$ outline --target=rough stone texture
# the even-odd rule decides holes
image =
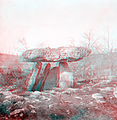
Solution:
[[[72,71],[71,73],[67,62],[61,62],[59,63],[60,71],[60,76],[59,83],[59,87],[65,89],[63,88],[73,87],[73,76]]]
[[[117,89],[113,89],[112,84],[108,84],[101,82],[100,81],[99,86],[91,87],[87,85],[86,87],[80,88],[75,89],[71,88],[64,90],[57,88],[52,89],[54,90],[50,90],[42,92],[37,91],[33,92],[26,92],[22,94],[17,95],[5,90],[0,92],[0,115],[1,119],[8,119],[35,120],[84,120],[116,120],[117,118],[116,111],[117,113],[117,99],[115,95],[114,96],[114,92]],[[105,84],[105,87],[101,88],[102,84],[104,86]]]
[[[66,59],[68,61],[77,61],[77,60],[87,56],[91,53],[91,50],[87,49],[88,48],[78,47],[62,47],[58,48],[50,48],[36,49],[28,50],[23,53],[22,56],[25,59],[23,60],[29,61],[33,61],[34,63],[34,61],[49,62],[54,62],[55,60],[55,62],[59,61],[58,62]]]
[[[53,67],[50,71],[47,77],[46,82],[44,86],[44,90],[51,90],[56,87],[58,86],[58,73],[59,69],[58,71],[59,68],[57,67]]]
[[[80,47],[60,47],[58,48],[48,48],[28,50],[23,53],[22,56],[24,59],[25,60],[32,62],[60,62],[60,66],[59,64],[60,69],[57,74],[58,78],[55,80],[58,81],[59,83],[59,87],[69,87],[73,86],[73,76],[72,72],[68,71],[69,69],[67,61],[68,62],[73,62],[82,59],[84,57],[88,56],[91,52],[92,51],[86,48]],[[50,72],[51,68],[50,66],[50,70],[47,70],[47,72],[45,72],[43,73],[43,77],[41,77],[39,73],[37,76],[38,71],[41,71],[35,67],[35,68],[32,75],[30,80],[29,81],[29,87],[28,85],[29,90],[39,90],[39,91],[43,90],[45,84],[47,80],[49,72]],[[46,71],[46,69],[45,67],[45,70],[43,70]],[[39,78],[36,77],[39,76]],[[55,79],[55,77],[53,78]],[[51,63],[50,65],[51,66]],[[42,67],[43,69],[43,66]]]
[[[116,84],[117,86],[116,75],[116,65],[117,67],[116,61],[117,55],[104,56],[100,57],[100,55],[95,56],[93,55],[88,58],[78,62],[72,63],[70,63],[70,68],[74,73],[75,79],[79,79],[78,83],[80,83],[81,87],[77,86],[79,88],[71,88],[65,90],[57,89],[49,90],[51,91],[40,92],[34,91],[36,92],[26,92],[22,93],[20,89],[22,88],[17,86],[22,82],[20,81],[19,81],[16,86],[16,83],[9,85],[0,86],[0,120],[34,120],[55,120],[59,119],[68,120],[117,120],[117,91]],[[27,77],[31,70],[29,66],[31,63],[24,68],[28,70],[28,71],[24,73],[21,74]],[[113,62],[108,62],[110,61],[109,57],[111,57]],[[101,75],[107,76],[106,77],[102,79]],[[111,70],[112,70],[110,78],[108,75],[109,75]],[[94,75],[90,73],[92,73],[92,70],[95,74]],[[12,92],[6,92],[10,90]],[[82,72],[84,76],[80,76],[82,75]],[[91,66],[93,65],[94,67]],[[22,79],[17,79],[20,80]]]

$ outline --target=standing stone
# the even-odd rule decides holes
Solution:
[[[22,56],[24,60],[24,61],[31,62],[49,62],[45,68],[40,70],[45,72],[42,72],[42,76],[41,74],[37,68],[33,71],[33,73],[29,82],[29,90],[37,90],[42,91],[44,89],[48,89],[49,87],[49,83],[50,79],[54,82],[52,83],[56,83],[57,80],[57,86],[63,88],[73,87],[73,74],[70,70],[67,62],[72,62],[80,60],[85,57],[89,55],[91,52],[92,51],[86,48],[80,47],[61,47],[59,48],[44,48],[28,50],[23,53]],[[50,64],[51,62],[55,62],[60,63],[58,68],[53,68],[50,70],[51,65]],[[50,88],[54,86],[56,86],[51,84]],[[46,85],[45,87],[43,86]],[[52,75],[53,74],[55,75]]]
[[[28,82],[28,86],[27,87],[28,91],[32,91],[33,87],[35,84],[35,83],[39,82],[35,80],[37,80],[37,74],[38,76],[42,67],[42,63],[38,63],[36,62],[31,76],[29,81]]]
[[[45,67],[43,64],[43,69],[41,69],[41,74],[42,75],[38,76],[38,80],[37,84],[34,85],[33,90],[36,91],[34,90],[43,91],[46,80],[47,77],[49,73],[51,66],[50,62],[49,64],[48,62],[46,65],[45,63]]]
[[[59,83],[59,87],[64,89],[65,88],[72,87],[73,85],[73,73],[71,72],[70,71],[69,67],[67,62],[60,62],[59,66],[60,66],[59,70],[60,68],[60,72],[59,75],[60,73],[59,77],[60,75]]]
[[[50,71],[47,77],[46,84],[45,82],[44,90],[51,90],[53,88],[57,87],[59,78],[59,67],[53,67]]]
[[[42,75],[44,75],[42,83],[40,90],[41,91],[45,90],[44,89],[45,84],[49,73],[50,71],[51,65],[52,64],[48,63],[44,70],[44,74]]]

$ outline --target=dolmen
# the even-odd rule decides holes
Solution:
[[[73,62],[78,61],[89,55],[91,52],[92,51],[88,49],[83,47],[67,47],[51,48],[47,47],[49,48],[45,48],[26,50],[22,55],[23,61],[28,62],[34,62],[35,64],[33,71],[31,74],[29,81],[28,79],[27,90],[32,91],[41,91],[51,89],[55,87],[58,87],[63,89],[71,87],[73,87],[74,81],[73,77],[73,73],[71,72],[69,67],[68,62]],[[52,63],[56,63],[56,67],[52,67]]]

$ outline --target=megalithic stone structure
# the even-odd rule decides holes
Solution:
[[[42,66],[42,63],[40,62],[36,62],[38,63],[35,63],[33,71],[31,76],[28,82],[27,90],[30,91],[32,91],[35,84],[35,83],[39,82],[35,80],[37,80],[37,76],[39,76]]]
[[[31,77],[32,80],[29,81],[29,86],[28,84],[29,90],[42,90],[47,87],[43,86],[46,85],[46,81],[51,79],[53,78],[49,78],[49,76],[53,76],[55,80],[55,78],[56,78],[56,81],[58,81],[57,86],[60,87],[64,88],[65,87],[72,87],[73,79],[72,71],[71,73],[67,62],[71,62],[78,61],[89,55],[91,52],[92,51],[88,49],[83,47],[62,47],[58,48],[49,48],[37,49],[29,50],[25,51],[22,55],[24,61],[30,62],[34,62],[38,63],[47,62],[49,63],[45,68],[42,73],[44,75],[40,76],[40,71],[42,71],[43,67],[44,66],[41,66],[41,63],[39,69],[35,68]],[[54,70],[52,73],[51,65],[49,65],[53,62],[58,62],[59,64],[60,65],[56,68],[57,72],[56,74],[57,78],[52,75],[54,72]]]
[[[43,91],[44,86],[46,81],[46,79],[50,71],[51,64],[49,63],[48,63],[45,68],[43,73],[43,77],[41,77],[40,82],[37,87],[36,90]]]
[[[59,87],[59,69],[60,71],[59,66],[57,66],[52,68],[51,68],[49,73],[46,79],[46,82],[43,89],[46,90],[50,90],[56,87]]]
[[[66,62],[61,62],[59,63],[60,71],[59,70],[60,74],[59,72],[60,76],[58,83],[59,81],[58,85],[59,83],[59,87],[65,89],[63,88],[73,87],[73,75],[69,68],[68,63]]]

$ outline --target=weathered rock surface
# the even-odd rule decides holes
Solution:
[[[58,77],[59,71],[58,73],[59,69],[58,71],[59,67],[53,67],[50,71],[47,77],[46,82],[44,86],[44,90],[51,90],[56,87],[58,86]]]
[[[15,120],[58,120],[56,119],[65,120],[117,120],[117,91],[116,84],[117,86],[116,76],[115,77],[113,76],[109,77],[107,76],[110,71],[110,65],[111,64],[104,60],[106,59],[107,60],[105,57],[104,59],[103,65],[99,63],[100,57],[96,57],[96,59],[89,59],[88,57],[88,61],[81,61],[81,63],[70,63],[70,69],[72,69],[74,73],[75,79],[79,79],[79,83],[82,84],[81,87],[77,86],[78,88],[62,90],[60,89],[55,89],[50,91],[40,92],[34,91],[36,92],[26,92],[22,93],[21,87],[19,87],[22,79],[19,79],[18,78],[19,82],[16,86],[16,83],[9,85],[5,84],[4,86],[0,86],[0,120],[6,120],[4,119]],[[111,69],[112,69],[111,75],[116,75],[116,65],[117,67],[116,62],[113,62]],[[100,76],[103,75],[108,77],[102,79]],[[90,75],[86,72],[92,73],[92,71],[96,73],[94,74]],[[84,77],[85,78],[79,77],[81,76],[83,72]],[[10,90],[12,92],[6,92]],[[91,78],[94,77],[93,81]],[[94,71],[93,69],[92,65],[93,67],[94,65]],[[27,74],[25,74],[26,78]],[[24,84],[25,82],[20,85]],[[29,65],[26,66],[29,67]],[[82,81],[80,81],[81,78]],[[87,64],[82,64],[85,63]],[[20,77],[18,74],[17,75]],[[96,79],[94,78],[97,77]],[[50,82],[48,85],[49,86]],[[18,93],[19,95],[16,94]]]
[[[41,91],[45,88],[44,86],[46,82],[51,69],[51,65],[52,64],[48,63],[47,66],[46,66],[42,76],[40,76],[40,73],[44,67],[44,66],[40,65],[43,64],[40,62],[61,62],[60,63],[58,67],[61,68],[57,71],[59,72],[55,74],[57,74],[58,78],[55,80],[59,82],[59,87],[63,87],[64,88],[68,87],[73,86],[73,76],[72,72],[68,71],[69,67],[67,62],[72,62],[77,61],[84,58],[84,57],[88,56],[91,52],[92,51],[88,49],[83,47],[60,47],[58,48],[45,48],[28,50],[23,53],[22,56],[23,59],[30,62],[37,62],[38,65],[38,62],[41,67],[35,67],[35,68],[31,77],[29,81],[29,85],[27,87],[28,90],[37,90]],[[54,87],[53,85],[52,87]]]
[[[35,62],[33,61],[49,62],[57,62],[67,59],[67,61],[77,61],[77,60],[87,56],[91,53],[91,50],[88,49],[83,47],[61,47],[59,48],[48,48],[34,49],[25,51],[22,55],[25,60],[27,61],[31,61]]]
[[[42,92],[37,91],[33,92],[26,92],[22,94],[18,95],[12,93],[8,91],[4,91],[4,93],[1,89],[0,96],[0,117],[1,119],[5,119],[16,120],[16,119],[21,120],[116,120],[117,118],[116,111],[117,113],[117,98],[114,96],[113,91],[110,87],[102,90],[102,88],[96,87],[92,87],[88,86],[81,89],[69,88],[65,90],[59,89],[60,88],[55,88],[55,89]]]

